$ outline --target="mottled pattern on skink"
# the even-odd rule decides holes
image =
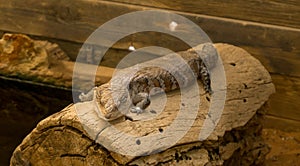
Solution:
[[[218,58],[216,50],[211,43],[205,43],[187,51],[177,52],[186,62],[185,64],[178,63],[177,67],[170,54],[169,55],[149,61],[148,64],[159,62],[161,64],[171,64],[171,69],[168,71],[159,67],[141,67],[133,76],[129,77],[131,70],[129,69],[123,69],[120,71],[122,76],[115,79],[107,83],[93,89],[95,95],[94,95],[93,99],[98,106],[100,114],[105,120],[113,120],[123,115],[118,109],[129,97],[132,102],[132,104],[130,111],[138,114],[148,107],[151,101],[149,95],[151,89],[158,88],[167,92],[174,90],[179,89],[179,80],[181,85],[188,86],[190,81],[196,78],[201,79],[205,90],[208,94],[212,94],[210,74],[209,71],[213,68]],[[124,92],[118,88],[126,85],[126,81],[128,83],[126,89],[129,93]],[[192,70],[193,74],[185,75],[188,70]],[[81,99],[85,100],[85,98],[93,98],[81,95]],[[172,73],[168,72],[172,69]],[[114,95],[114,98],[111,96]],[[180,80],[176,79],[180,78]]]

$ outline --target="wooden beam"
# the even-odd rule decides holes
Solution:
[[[298,121],[282,118],[274,116],[267,115],[265,119],[264,126],[264,128],[268,128],[277,129],[289,132],[300,132],[300,121]]]
[[[295,77],[291,77],[272,74],[272,79],[275,85],[276,91],[276,93],[271,96],[270,101],[270,108],[268,113],[266,114],[273,116],[298,121],[300,124],[300,111],[299,107],[300,95],[300,78]]]
[[[219,18],[206,16],[196,16],[195,18],[191,17],[188,17],[197,23],[211,38],[215,42],[223,42],[232,44],[241,47],[245,49],[261,61],[268,71],[273,73],[277,73],[294,76],[300,76],[300,66],[299,68],[300,60],[299,56],[300,52],[300,29],[296,29],[276,26],[264,24],[228,19]]]
[[[13,0],[10,1],[0,0],[0,10],[2,14],[0,16],[0,30],[20,33],[57,39],[63,41],[71,41],[77,43],[83,43],[92,32],[101,25],[111,19],[126,13],[142,10],[147,10],[152,8],[105,1],[88,0],[73,0],[72,2],[65,0],[60,1],[56,0],[49,1],[43,0],[38,3],[34,0],[23,1]],[[294,76],[300,76],[300,61],[299,57],[300,51],[300,29],[283,27],[238,20],[215,17],[198,14],[175,12],[190,19],[200,26],[211,38],[215,42],[223,42],[239,46],[245,49],[262,61],[262,62],[270,72]],[[152,45],[165,46],[176,51],[187,49],[180,41],[168,36],[149,34],[143,35],[137,35],[134,39],[134,43],[138,46]],[[126,50],[133,39],[129,37],[115,44],[113,48]],[[75,52],[73,50],[73,56],[76,56]],[[111,34],[116,32],[107,32]]]
[[[65,0],[50,0],[52,1],[44,0],[38,2],[35,0],[22,1],[14,0],[8,1],[4,0],[0,0],[0,9],[1,13],[0,20],[0,30],[24,33],[32,35],[49,37],[82,43],[86,40],[89,35],[97,28],[104,23],[115,17],[135,10],[134,8],[126,6],[93,0],[75,0],[71,1]]]
[[[253,21],[263,23],[286,26],[289,27],[300,28],[300,1],[294,0],[237,0],[233,1],[215,0],[214,1],[208,0],[148,0],[109,0],[122,3],[139,5],[144,6],[177,11],[182,11],[191,13],[202,14],[221,17],[231,18],[235,19]]]

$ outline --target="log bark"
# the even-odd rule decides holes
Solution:
[[[180,91],[175,91],[167,94],[167,100],[165,110],[155,118],[145,121],[132,121],[128,119],[122,119],[109,123],[100,119],[95,116],[86,116],[93,113],[93,108],[85,103],[73,104],[68,106],[63,110],[41,121],[37,126],[23,141],[15,150],[11,159],[11,165],[185,165],[255,165],[262,164],[269,149],[261,137],[262,121],[267,108],[267,102],[271,94],[275,91],[269,74],[259,61],[240,48],[231,45],[223,44],[215,44],[222,59],[226,75],[227,90],[225,104],[220,120],[209,137],[203,140],[199,140],[199,135],[206,119],[213,115],[207,115],[211,99],[203,93],[203,88],[199,85],[201,103],[199,105],[199,110],[195,120],[190,128],[185,135],[169,148],[163,140],[153,138],[151,144],[144,144],[143,139],[136,139],[135,143],[143,148],[145,156],[136,156],[122,155],[117,153],[118,150],[127,148],[130,143],[125,134],[133,136],[136,138],[145,137],[166,132],[178,114],[180,101]],[[171,133],[168,137],[175,136],[179,133],[181,128],[178,128],[175,133]],[[161,149],[154,149],[156,144],[161,144]],[[113,127],[119,131],[117,134],[113,135]],[[84,106],[85,109],[78,111],[79,106]]]

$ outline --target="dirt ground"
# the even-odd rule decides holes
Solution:
[[[269,154],[267,155],[265,165],[268,166],[300,166],[300,132],[289,132],[280,130],[272,129],[264,129],[263,132],[263,136],[268,145],[270,146],[271,150]]]

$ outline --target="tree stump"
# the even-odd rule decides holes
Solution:
[[[203,88],[199,85],[200,97],[201,102],[198,113],[189,130],[173,145],[163,140],[166,138],[154,139],[145,145],[143,139],[137,139],[149,136],[163,134],[167,132],[168,128],[176,118],[178,114],[180,102],[180,91],[175,91],[167,94],[167,100],[165,110],[159,114],[157,118],[144,121],[132,121],[129,119],[122,119],[115,121],[109,123],[98,118],[81,118],[90,113],[93,114],[92,109],[82,103],[69,105],[63,110],[41,121],[37,126],[23,141],[15,150],[11,159],[11,165],[132,165],[244,165],[257,165],[262,164],[269,149],[261,137],[262,121],[266,110],[269,97],[275,91],[269,74],[259,61],[254,58],[242,49],[231,45],[223,44],[215,44],[222,59],[226,75],[227,89],[225,104],[221,117],[213,131],[206,139],[199,140],[199,135],[206,119],[209,119],[211,115],[207,115],[210,103],[210,98],[203,93]],[[142,156],[127,155],[116,153],[121,150],[130,150],[130,146],[140,146],[143,152]],[[170,133],[169,137],[176,137],[177,132],[181,132],[181,125],[174,133]],[[126,134],[136,139],[133,145],[125,136]],[[75,108],[84,106],[86,112],[80,112]],[[162,146],[161,149],[153,148],[158,145]],[[112,131],[117,128],[117,133]]]

